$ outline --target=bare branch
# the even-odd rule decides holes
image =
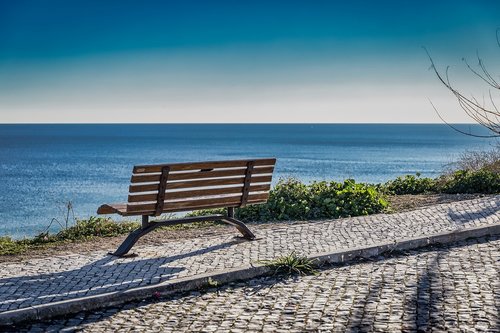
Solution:
[[[472,73],[473,73],[480,78],[489,85],[496,89],[500,89],[500,85],[499,84],[490,74],[486,68],[483,61],[482,60],[477,52],[478,64],[481,69],[483,73],[483,74],[480,73],[473,69],[468,62],[467,59],[463,58],[462,61],[464,61],[466,65]]]
[[[459,91],[452,86],[449,75],[449,66],[447,66],[444,76],[438,71],[432,58],[425,46],[424,49],[431,63],[430,69],[432,69],[440,81],[457,99],[458,104],[465,114],[475,122],[492,132],[492,135],[479,135],[465,132],[450,124],[442,117],[432,102],[431,104],[437,114],[442,121],[456,131],[469,136],[489,138],[496,137],[500,137],[500,113],[489,90],[489,98],[494,108],[490,110],[486,106],[484,95],[482,105],[473,95],[469,98],[465,96]],[[478,60],[482,73],[475,70],[470,66],[466,59],[463,59],[469,69],[473,73],[495,89],[500,89],[500,85],[492,77],[478,54]],[[500,28],[497,32],[497,40],[500,46]]]
[[[491,91],[489,91],[489,93],[490,101],[494,108],[496,112],[496,116],[498,121],[498,117],[500,114],[500,112],[496,105],[496,104],[493,99],[491,93]]]
[[[491,138],[500,137],[500,134],[496,135],[484,135],[474,134],[470,132],[465,132],[459,129],[453,125],[447,122],[441,115],[435,106],[429,98],[429,101],[439,118],[447,125],[454,130],[462,134],[469,136],[483,138]]]

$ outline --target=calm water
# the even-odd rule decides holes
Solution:
[[[340,180],[351,178],[366,182],[382,182],[399,175],[420,172],[426,176],[436,176],[463,151],[469,149],[486,149],[494,142],[460,135],[444,125],[300,125],[0,125],[0,235],[8,234],[17,237],[36,234],[44,229],[52,218],[63,219],[64,202],[72,201],[76,216],[82,218],[95,214],[97,207],[102,203],[126,201],[132,165],[138,164],[259,157],[277,157],[276,177],[295,176],[305,181],[320,180]]]

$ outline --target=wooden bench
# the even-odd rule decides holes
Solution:
[[[123,216],[142,216],[142,226],[130,234],[113,254],[117,256],[123,256],[129,251],[139,238],[160,226],[164,226],[204,221],[213,221],[220,220],[235,226],[243,235],[247,239],[255,239],[254,235],[244,223],[234,218],[234,208],[252,204],[266,203],[268,197],[276,158],[222,161],[134,166],[129,189],[128,202],[123,204],[104,204],[98,208],[97,214],[119,214]],[[184,212],[212,208],[227,208],[227,215],[213,215],[162,220],[158,221],[149,221],[149,216],[158,216],[164,213]]]

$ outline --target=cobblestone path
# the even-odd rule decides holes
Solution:
[[[307,222],[298,224],[278,224],[267,228],[252,227],[259,239],[251,242],[235,239],[233,235],[210,236],[205,238],[173,241],[168,242],[161,246],[138,246],[133,249],[139,256],[132,258],[118,258],[110,256],[103,251],[46,258],[32,259],[22,262],[3,263],[0,267],[0,312],[49,302],[153,284],[179,277],[194,276],[201,273],[214,272],[228,268],[247,267],[259,260],[269,259],[295,251],[302,254],[310,255],[361,246],[450,231],[500,223],[500,196],[496,196],[433,206],[399,214],[383,214],[328,221]]]
[[[116,331],[147,332],[361,332],[500,332],[500,237],[496,237],[470,240],[443,247],[410,251],[404,254],[323,270],[319,275],[287,279],[274,277],[262,278],[240,283],[234,283],[202,293],[198,292],[155,302],[135,302],[97,312],[81,313],[68,318],[17,329],[39,331],[82,330],[88,332],[112,332]]]

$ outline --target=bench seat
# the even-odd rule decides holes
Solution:
[[[237,227],[246,239],[256,238],[243,222],[234,219],[234,208],[254,204],[265,203],[268,199],[276,158],[271,158],[261,159],[181,163],[134,166],[131,178],[127,203],[102,204],[97,210],[97,214],[118,214],[122,216],[142,216],[142,228],[132,232],[129,236],[114,254],[121,256],[127,253],[139,237],[161,225],[169,225],[202,221],[221,220]],[[202,217],[177,219],[157,221],[149,221],[149,217],[156,216],[166,213],[185,212],[213,208],[227,208],[227,216],[219,215],[213,215]]]

